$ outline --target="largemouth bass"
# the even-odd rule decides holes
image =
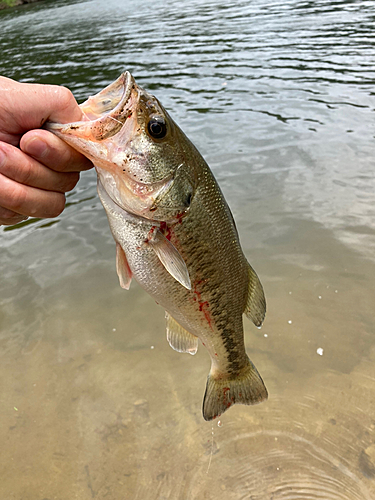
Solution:
[[[198,151],[155,97],[137,85],[129,72],[125,72],[113,83],[80,105],[85,117],[84,121],[67,124],[48,123],[47,128],[91,160],[95,166],[98,176],[98,193],[107,215],[117,249],[116,265],[121,287],[128,289],[133,278],[166,310],[167,338],[172,348],[179,352],[196,353],[199,339],[209,352],[211,363],[203,404],[203,416],[205,420],[215,419],[235,403],[251,405],[267,399],[267,390],[257,370],[245,352],[242,316],[244,312],[259,328],[263,322],[266,306],[263,289],[258,277],[244,256],[231,212],[211,171]]]

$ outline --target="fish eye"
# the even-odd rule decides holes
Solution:
[[[192,199],[192,193],[190,193],[192,192],[188,193],[185,201],[185,204],[187,208],[190,207]]]
[[[156,139],[160,139],[164,138],[167,132],[166,122],[165,121],[163,117],[152,117],[148,123],[148,126],[147,126],[150,136]]]

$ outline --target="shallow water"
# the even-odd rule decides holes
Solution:
[[[155,2],[142,0],[122,4],[114,0],[44,2],[0,13],[0,74],[21,80],[69,85],[79,101],[113,81],[125,68],[132,72],[140,84],[155,93],[208,160],[234,213],[245,253],[262,280],[269,308],[261,331],[245,320],[246,349],[267,383],[270,399],[257,407],[235,406],[213,424],[203,421],[200,411],[210,359],[202,346],[194,357],[173,352],[165,340],[164,313],[135,283],[127,293],[119,287],[115,270],[115,248],[102,207],[96,195],[94,171],[86,173],[68,199],[68,208],[55,221],[31,220],[26,224],[0,230],[0,443],[0,498],[9,500],[122,499],[370,500],[375,497],[375,397],[374,275],[375,259],[374,90],[375,86],[374,33],[375,7],[373,1],[274,1],[200,0]]]

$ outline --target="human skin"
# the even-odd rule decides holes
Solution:
[[[48,120],[64,123],[83,120],[83,115],[73,95],[67,88],[58,86],[20,83],[0,75],[0,225],[13,225],[30,216],[44,218],[57,217],[65,208],[65,193],[73,189],[79,179],[79,172],[90,169],[94,166],[89,160],[51,133],[40,128]]]

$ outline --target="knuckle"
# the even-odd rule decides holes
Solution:
[[[23,212],[27,199],[27,191],[23,185],[16,183],[18,184],[6,186],[6,193],[8,201],[8,205],[10,209],[16,212]]]

